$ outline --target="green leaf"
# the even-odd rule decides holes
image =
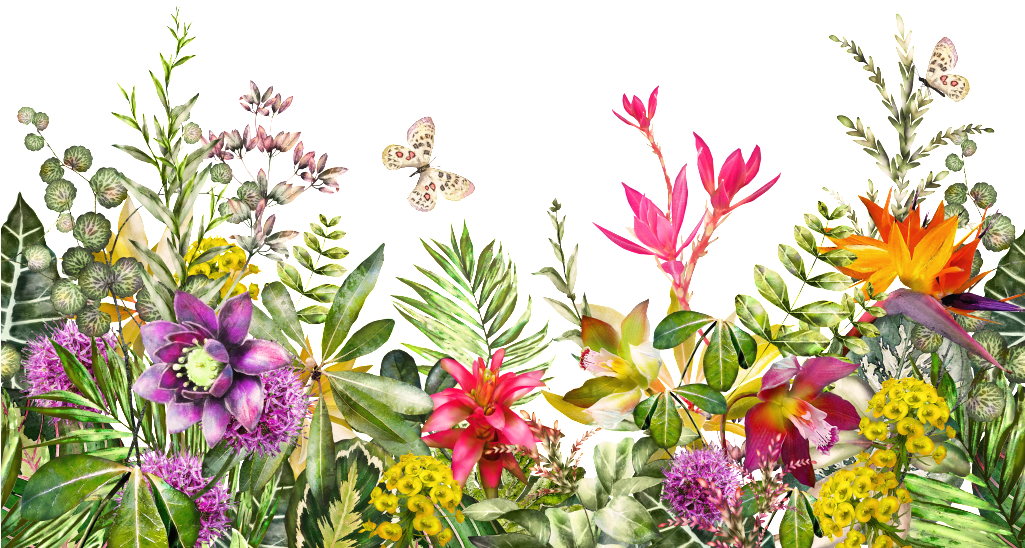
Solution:
[[[794,238],[798,245],[803,249],[814,256],[819,256],[815,236],[806,228],[797,224],[794,229]]]
[[[998,525],[987,520],[977,514],[944,504],[937,504],[922,500],[916,500],[911,506],[912,514],[914,518],[940,522],[960,530],[986,531],[1004,535],[1012,535],[1012,531],[1006,525]]]
[[[628,391],[637,387],[636,381],[607,376],[602,376],[589,379],[579,387],[566,393],[563,399],[568,403],[583,408],[588,408],[604,397],[616,393]]]
[[[807,277],[803,258],[800,253],[794,248],[785,244],[778,245],[778,258],[784,266],[789,272],[800,280],[805,281]]]
[[[92,456],[71,454],[53,459],[44,464],[33,474],[24,488],[21,499],[21,513],[24,518],[35,521],[54,519],[73,509],[107,482],[126,473],[131,472],[130,468],[112,461]]]
[[[146,153],[136,147],[128,145],[118,145],[116,144],[112,146],[126,153],[135,159],[151,165],[157,167],[158,165],[156,161]]]
[[[130,478],[125,487],[123,498],[116,512],[109,536],[109,545],[114,546],[132,548],[161,548],[168,547],[167,534],[159,515],[153,495],[141,469],[136,467],[132,469]]]
[[[852,282],[851,278],[839,272],[829,272],[815,276],[808,280],[808,284],[814,287],[820,288],[832,291],[845,291],[851,286]]]
[[[385,355],[381,364],[381,376],[393,379],[410,385],[419,390],[421,387],[420,377],[414,359],[407,353],[401,350],[392,350]]]
[[[569,294],[571,291],[567,283],[559,272],[554,268],[549,266],[543,268],[537,272],[534,272],[533,275],[543,275],[550,280],[558,291],[564,294]]]
[[[983,510],[1000,511],[995,505],[961,489],[933,479],[910,474],[904,477],[907,488],[913,495],[917,494],[945,502],[959,504]]]
[[[803,322],[819,327],[834,327],[849,316],[843,306],[837,303],[829,301],[818,301],[796,308],[791,312],[794,317]]]
[[[750,296],[744,295],[737,295],[735,298],[735,309],[738,317],[745,326],[760,337],[766,340],[772,340],[770,321],[767,313],[764,308],[758,300]]]
[[[578,485],[577,494],[584,508],[591,511],[595,511],[605,506],[608,500],[608,492],[604,487],[601,481],[596,477],[588,477],[580,481]]]
[[[984,290],[985,296],[994,299],[1005,299],[1025,292],[1025,231],[1010,246],[1007,252],[999,259],[995,275],[986,282]],[[1020,345],[1025,342],[1025,312],[1017,312],[997,311],[992,313],[992,320],[1000,324],[995,328],[1006,340],[1009,346]],[[1020,306],[1025,306],[1025,295],[1009,301]]]
[[[297,312],[300,321],[309,324],[321,324],[326,322],[329,310],[326,307],[318,305],[314,305],[303,308]]]
[[[489,521],[501,518],[506,514],[520,509],[516,503],[510,500],[498,498],[494,498],[479,502],[464,508],[463,512],[466,517],[478,521]]]
[[[352,371],[324,372],[330,379],[332,390],[336,385],[346,393],[356,398],[371,398],[375,401],[381,403],[396,413],[408,415],[417,415],[430,413],[434,407],[433,399],[423,391],[408,384],[387,377]]]
[[[340,277],[346,273],[346,267],[332,263],[321,266],[313,270],[315,273],[320,275],[332,277]]]
[[[384,243],[345,278],[342,283],[327,315],[322,341],[322,354],[324,358],[332,356],[346,338],[350,330],[370,293],[376,284],[384,259]]]
[[[606,493],[610,492],[616,481],[633,476],[634,472],[631,457],[634,440],[625,437],[617,443],[609,442],[599,443],[594,450],[594,463],[597,476]]]
[[[108,423],[118,423],[117,419],[91,411],[68,407],[25,407],[23,410],[36,412],[45,415],[63,419],[82,422]]]
[[[472,544],[478,548],[545,548],[546,544],[540,542],[531,536],[520,533],[502,533],[502,534],[487,536],[473,536],[468,538]]]
[[[528,509],[518,509],[514,511],[506,514],[504,518],[522,527],[541,543],[547,543],[551,534],[551,530],[548,520],[544,514],[538,510]]]
[[[548,542],[552,548],[576,548],[575,536],[571,516],[559,508],[546,508],[545,514],[549,521],[550,535]]]
[[[297,245],[293,247],[294,256],[301,266],[307,270],[313,271],[315,267],[313,263],[312,257],[306,249]]]
[[[654,332],[653,345],[656,349],[669,349],[678,346],[688,339],[699,330],[715,320],[711,317],[698,312],[688,311],[677,311],[665,317],[656,327]]]
[[[272,282],[265,284],[260,296],[261,302],[266,309],[276,325],[284,335],[301,346],[306,346],[305,337],[299,324],[299,319],[291,298],[284,284],[280,282]]]
[[[333,299],[339,288],[338,286],[331,284],[323,284],[303,292],[304,296],[305,296],[321,303],[330,303]]]
[[[343,362],[355,359],[370,354],[385,344],[394,329],[395,321],[391,319],[374,320],[357,330],[349,339],[336,357],[331,360]]]
[[[120,179],[125,188],[135,201],[142,205],[147,211],[167,226],[172,228],[177,226],[176,220],[170,211],[163,205],[162,200],[154,191],[122,175]]]
[[[652,438],[659,447],[668,448],[676,445],[682,432],[682,419],[677,409],[674,399],[669,394],[661,393],[654,405],[654,412],[651,419],[650,429]],[[614,489],[609,489],[611,493]]]
[[[812,519],[804,502],[805,495],[798,489],[794,489],[787,507],[783,515],[779,530],[781,548],[810,548],[815,537]]]
[[[594,520],[600,529],[614,538],[623,542],[634,544],[647,542],[653,539],[657,534],[657,526],[648,511],[634,498],[627,496],[614,497],[610,504],[595,513]]]
[[[800,356],[812,356],[820,354],[825,350],[829,343],[829,339],[816,330],[799,330],[793,332],[781,333],[771,342],[787,352]]]
[[[24,264],[22,254],[24,249],[32,245],[45,245],[44,228],[36,214],[19,193],[15,203],[0,231],[0,249],[3,261],[0,311],[2,318],[2,341],[20,347],[36,336],[46,333],[46,323],[63,318],[50,304],[50,289],[57,276],[56,260],[47,272],[41,273],[31,272]]]
[[[0,502],[6,502],[18,482],[21,470],[23,445],[20,434],[19,424],[4,416],[3,423],[2,472],[0,470],[0,478],[2,478],[2,494],[0,494]],[[6,415],[8,410],[3,411]]]
[[[713,330],[707,346],[702,357],[703,370],[709,386],[722,392],[730,389],[739,372],[739,359],[737,351],[728,332],[723,337],[722,328],[722,322],[718,322]]]
[[[173,488],[162,479],[152,474],[146,474],[146,478],[153,487],[153,491],[157,505],[170,519],[178,533],[182,546],[194,546],[198,538],[200,527],[200,520],[201,516],[197,505],[185,494]]]
[[[653,408],[662,396],[659,394],[655,394],[642,400],[633,410],[633,416],[634,422],[638,428],[645,430],[649,428]]]
[[[730,322],[724,322],[729,329],[732,337],[732,341],[740,359],[740,366],[745,369],[749,368],[756,361],[758,353],[757,344],[754,338],[740,327]]]
[[[25,449],[55,445],[66,443],[92,443],[114,439],[132,438],[132,433],[124,431],[98,428],[91,428],[89,429],[75,430],[63,436],[27,446],[26,445]]]
[[[761,295],[771,304],[787,312],[790,312],[790,304],[786,285],[781,276],[777,273],[761,265],[754,266],[754,280],[756,288]]]
[[[720,391],[718,391],[706,384],[694,383],[673,389],[674,392],[680,395],[701,409],[714,415],[720,415],[727,413],[727,403],[725,398]]]
[[[61,360],[62,366],[69,379],[81,393],[99,409],[105,409],[104,403],[98,387],[95,381],[90,373],[74,354],[56,342],[50,341],[59,359]]]
[[[337,406],[348,423],[354,428],[376,439],[398,443],[413,444],[420,441],[420,429],[403,420],[389,406],[341,381],[333,376],[328,376],[332,391]]]
[[[339,488],[335,471],[335,451],[331,423],[326,399],[321,397],[314,412],[310,426],[308,450],[306,461],[306,475],[312,494],[322,508],[327,508],[330,501]],[[334,382],[331,389],[334,393]]]
[[[303,293],[303,287],[301,277],[297,269],[284,261],[279,261],[277,264],[277,271],[279,279],[289,288],[297,292]]]
[[[616,482],[613,487],[611,494],[612,497],[631,495],[634,493],[645,490],[663,483],[663,478],[657,478],[640,476],[640,477],[625,478]]]

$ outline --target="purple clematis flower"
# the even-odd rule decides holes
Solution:
[[[145,399],[167,405],[167,425],[169,433],[180,433],[202,419],[204,437],[211,447],[221,440],[232,417],[248,430],[256,428],[264,408],[265,391],[260,374],[288,365],[293,361],[293,356],[277,342],[247,338],[253,311],[251,297],[246,293],[225,300],[218,314],[194,295],[179,291],[174,297],[174,308],[178,323],[167,321],[150,322],[141,328],[142,339],[153,365],[142,373],[133,386],[133,391]]]

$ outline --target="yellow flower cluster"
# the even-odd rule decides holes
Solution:
[[[222,298],[234,296],[247,292],[256,300],[259,294],[259,285],[251,284],[247,287],[243,284],[237,282],[249,274],[260,273],[259,267],[249,264],[244,271],[239,275],[246,263],[246,252],[234,243],[228,249],[206,262],[190,264],[189,275],[201,274],[213,279],[218,279],[230,275],[221,291]],[[230,246],[224,238],[216,237],[210,237],[191,244],[184,259],[187,263],[191,263],[194,259],[210,249],[219,246]],[[234,287],[229,287],[233,279],[235,283]]]
[[[450,467],[430,456],[415,456],[408,454],[400,457],[399,461],[384,473],[380,483],[384,484],[384,489],[378,487],[372,492],[371,501],[378,511],[394,514],[399,518],[399,522],[363,523],[363,530],[374,534],[388,541],[397,542],[403,538],[403,532],[411,527],[413,531],[435,538],[440,546],[444,546],[454,537],[451,529],[443,527],[441,519],[435,515],[436,510],[445,510],[461,524],[465,518],[458,507],[462,499],[462,489],[454,479]]]
[[[871,455],[862,455],[862,460],[868,460],[871,465],[881,468],[891,468],[897,463],[902,447],[908,456],[932,457],[938,465],[946,455],[946,448],[931,439],[941,432],[951,439],[955,434],[953,428],[946,425],[950,412],[946,402],[929,383],[913,378],[898,379],[888,379],[882,383],[882,389],[869,400],[867,409],[874,418],[883,420],[873,421],[867,417],[861,419],[860,433],[875,443],[876,449]]]
[[[899,519],[899,515],[895,515],[900,505],[912,501],[907,489],[901,488],[894,471],[877,472],[868,466],[858,465],[852,470],[842,470],[829,477],[824,483],[820,491],[818,500],[813,504],[813,511],[819,520],[823,531],[831,539],[843,535],[843,529],[850,529],[840,546],[852,548],[867,544],[874,548],[891,548],[896,544],[891,536]]]

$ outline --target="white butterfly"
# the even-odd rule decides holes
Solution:
[[[969,82],[966,78],[951,73],[957,62],[958,58],[954,44],[949,38],[944,37],[936,45],[931,56],[925,77],[919,79],[923,84],[956,102],[962,100],[968,95],[970,88]]]
[[[434,143],[435,125],[430,117],[424,117],[414,123],[407,131],[407,140],[410,148],[393,144],[386,147],[382,155],[382,161],[387,169],[394,170],[406,167],[416,167],[414,175],[419,174],[419,180],[406,199],[413,208],[422,212],[430,211],[435,207],[439,190],[449,200],[458,201],[472,194],[475,188],[471,182],[462,176],[433,168],[429,164]]]

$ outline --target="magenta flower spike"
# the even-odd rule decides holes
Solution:
[[[170,433],[180,432],[202,420],[204,437],[211,447],[221,440],[233,416],[247,431],[256,428],[264,409],[264,385],[259,375],[289,365],[294,357],[276,342],[247,338],[253,311],[251,297],[246,293],[225,300],[218,314],[193,295],[179,291],[174,297],[174,308],[178,323],[167,321],[150,322],[141,328],[142,339],[153,365],[142,373],[133,386],[133,391],[145,399],[167,405],[167,426]]]
[[[732,203],[741,190],[753,181],[759,170],[761,157],[760,148],[756,145],[749,159],[745,161],[740,149],[735,150],[724,163],[716,181],[713,159],[710,149],[699,135],[694,133],[698,157],[698,170],[704,188],[709,195],[712,207],[717,214],[722,215],[756,199],[769,190],[780,179],[779,175],[739,202]]]
[[[747,436],[745,466],[748,470],[758,470],[761,464],[759,455],[781,455],[785,466],[800,482],[814,487],[815,479],[810,458],[809,442],[814,444],[824,455],[838,441],[838,430],[852,430],[859,427],[860,417],[853,405],[837,395],[822,391],[826,386],[851,374],[859,366],[830,357],[817,357],[806,360],[803,365],[793,356],[774,362],[763,378],[762,387],[757,396],[761,401],[749,410],[745,417]],[[775,446],[782,435],[782,448]]]
[[[627,124],[644,132],[648,132],[657,106],[657,102],[658,86],[650,94],[646,110],[644,104],[640,98],[635,95],[630,101],[625,93],[623,96],[623,107],[627,114],[635,119],[636,123],[631,122],[618,113],[614,111],[613,112],[620,120]]]

